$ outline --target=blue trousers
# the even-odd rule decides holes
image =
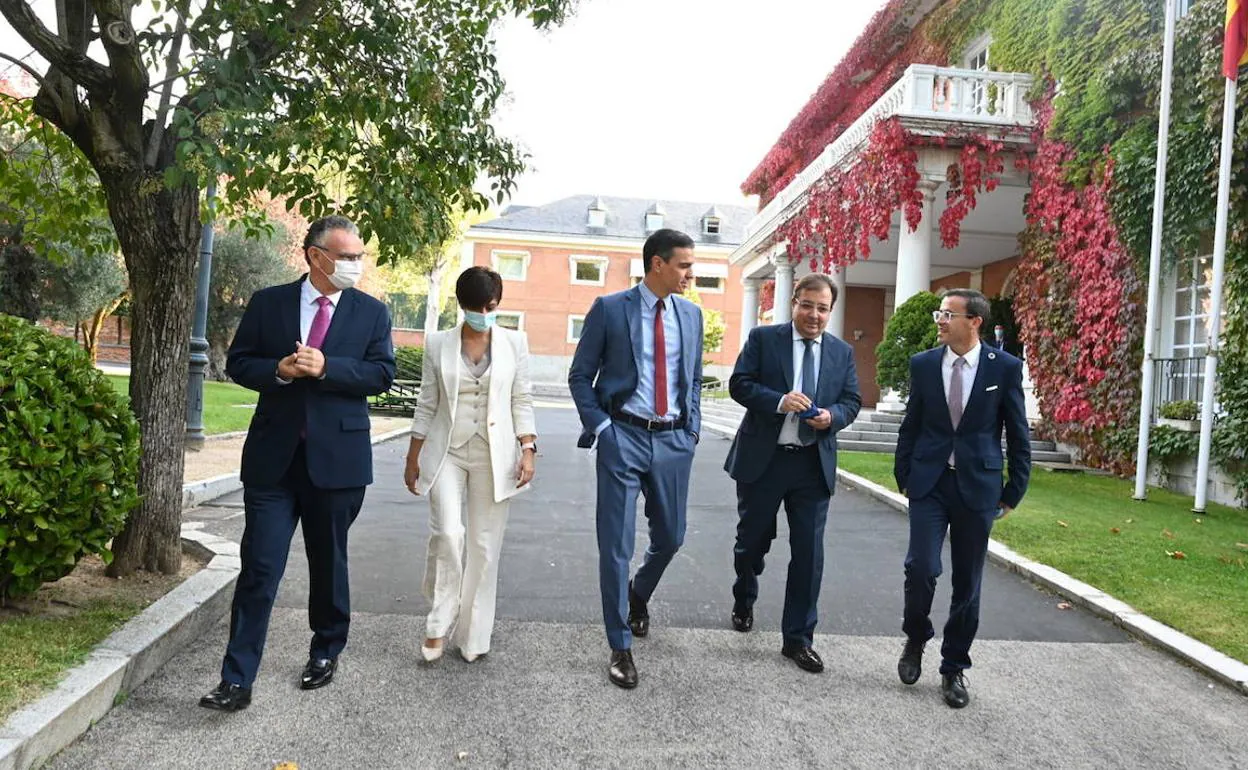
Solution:
[[[312,658],[337,658],[346,645],[350,616],[349,581],[347,563],[347,534],[362,505],[365,487],[334,490],[315,488],[309,480],[304,445],[300,443],[280,484],[269,487],[248,486],[244,488],[245,528],[241,545],[241,572],[235,588],[230,617],[230,636],[222,666],[221,680],[251,688],[259,668],[272,609],[285,568],[295,527],[301,523],[309,569],[309,625],[313,635],[309,651]]]
[[[934,637],[934,629],[929,617],[938,578],[942,571],[941,555],[946,529],[950,539],[952,584],[951,608],[943,633],[941,673],[950,675],[971,666],[969,651],[978,628],[981,586],[989,538],[996,510],[978,511],[967,507],[959,490],[955,471],[946,469],[931,493],[920,499],[909,501],[909,546],[905,564],[903,631],[910,640],[926,641]]]
[[[632,636],[627,624],[629,567],[635,548],[636,509],[638,493],[645,493],[644,513],[649,524],[649,543],[644,559],[633,580],[633,589],[642,600],[649,600],[666,568],[683,543],[685,533],[688,486],[694,452],[694,439],[686,430],[652,432],[624,423],[613,423],[598,435],[597,464],[597,505],[596,514],[600,585],[604,621],[608,642],[613,650],[631,649]]]
[[[776,516],[782,502],[789,522],[791,556],[788,570],[781,629],[784,645],[811,647],[818,617],[817,604],[821,586],[824,562],[824,533],[831,494],[826,483],[817,447],[812,447],[793,453],[777,449],[764,475],[754,483],[737,483],[738,521],[734,555],[736,578],[733,587],[734,609],[746,610],[752,607],[758,595],[758,575],[763,572],[764,558],[776,536]]]

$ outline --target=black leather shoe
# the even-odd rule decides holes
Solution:
[[[924,648],[926,642],[907,639],[897,666],[898,675],[902,683],[909,685],[915,684],[921,676],[921,665]]]
[[[243,710],[251,703],[251,689],[222,681],[216,688],[199,700],[199,706],[220,711],[231,712]]]
[[[608,674],[611,682],[619,687],[626,689],[636,688],[638,681],[638,675],[630,650],[613,650],[611,654]]]
[[[970,697],[966,687],[966,680],[964,674],[960,671],[953,675],[942,675],[941,693],[947,705],[952,708],[959,709],[969,705]]]
[[[752,609],[741,610],[734,608],[731,615],[732,626],[736,631],[744,633],[748,632],[752,629],[754,620]]]
[[[628,623],[633,636],[643,638],[648,635],[649,625],[649,618],[647,605],[645,601],[641,600],[633,590],[631,580],[629,586],[629,610]]]
[[[812,673],[821,673],[824,669],[824,664],[820,657],[813,648],[801,646],[787,646],[782,648],[782,655],[794,661],[799,668]]]
[[[301,689],[306,690],[318,689],[331,683],[336,669],[336,659],[322,658],[310,658],[302,674],[300,683]]]

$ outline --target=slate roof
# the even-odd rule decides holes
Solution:
[[[755,210],[749,207],[678,201],[586,195],[576,195],[539,206],[510,206],[496,219],[474,226],[471,231],[501,231],[612,238],[642,241],[650,234],[646,228],[646,214],[657,209],[664,214],[663,226],[685,232],[698,244],[729,246],[738,246],[744,239],[744,227],[755,214]],[[588,211],[595,202],[606,208],[605,227],[589,227]],[[720,218],[719,234],[703,233],[703,217],[709,214]]]

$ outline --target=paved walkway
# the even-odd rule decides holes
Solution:
[[[708,436],[698,450],[687,540],[651,603],[653,631],[634,646],[642,683],[629,693],[607,683],[595,568],[592,459],[573,448],[577,424],[572,410],[554,405],[540,410],[539,487],[513,504],[501,572],[499,618],[491,655],[470,666],[451,656],[430,667],[416,662],[427,602],[418,592],[427,528],[427,503],[406,493],[400,480],[405,442],[376,446],[378,479],[352,532],[353,636],[334,685],[319,692],[301,693],[295,683],[306,653],[306,568],[296,542],[251,709],[233,716],[204,711],[194,701],[214,684],[227,631],[225,622],[180,655],[50,766],[57,768],[266,768],[286,760],[304,768],[378,768],[523,766],[683,766],[1248,767],[1248,700],[1080,611],[1057,609],[1058,599],[993,566],[987,570],[981,630],[969,676],[974,702],[962,712],[951,711],[940,701],[934,654],[920,684],[908,689],[896,680],[905,517],[846,488],[833,499],[817,646],[829,667],[824,676],[807,675],[779,656],[779,618],[787,553],[784,526],[762,585],[755,632],[744,636],[728,629],[734,508],[733,487],[720,469],[729,442]],[[213,531],[237,538],[242,528],[238,496],[192,514]],[[935,621],[941,623],[948,596],[944,579]]]

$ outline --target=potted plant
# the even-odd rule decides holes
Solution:
[[[1188,432],[1200,432],[1200,409],[1198,404],[1191,400],[1168,402],[1160,406],[1158,424],[1171,426],[1178,430]]]

